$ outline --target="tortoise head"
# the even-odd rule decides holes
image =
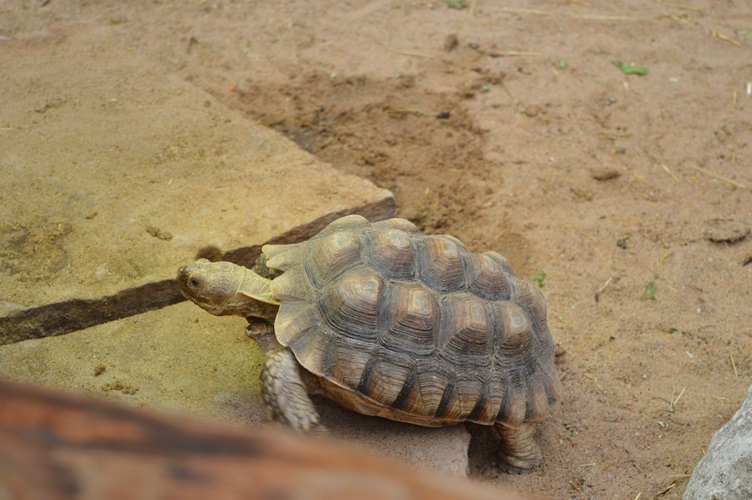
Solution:
[[[277,302],[270,297],[269,286],[270,280],[261,277],[244,267],[226,261],[212,262],[206,259],[199,259],[193,263],[180,267],[177,276],[179,287],[183,296],[208,312],[215,315],[233,315],[258,317],[273,320],[276,314]]]

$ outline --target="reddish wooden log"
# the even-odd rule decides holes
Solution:
[[[164,415],[142,411],[100,400],[0,380],[0,498],[28,499],[62,498],[119,499],[123,498],[280,499],[331,499],[336,498],[389,499],[402,498],[429,499],[511,499],[520,497],[468,482],[421,472],[351,448],[321,440],[314,440],[278,431],[246,431],[225,425],[182,416]]]

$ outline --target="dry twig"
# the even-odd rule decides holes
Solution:
[[[659,260],[658,265],[659,266],[661,266],[665,260],[669,257],[674,253],[674,249],[670,249],[665,251]]]
[[[665,488],[658,492],[655,496],[660,496],[666,493],[676,486],[675,480],[672,480]]]
[[[608,15],[598,14],[583,14],[565,13],[563,14],[537,9],[517,8],[510,7],[498,9],[503,12],[522,14],[527,14],[549,16],[564,15],[568,17],[576,19],[591,20],[616,21],[646,21],[652,19],[648,17],[638,16]]]
[[[669,174],[676,183],[680,183],[680,178],[674,173],[670,170],[668,166],[664,164],[661,164],[661,168]]]
[[[735,39],[726,35],[715,30],[711,30],[711,34],[713,37],[732,44],[736,46],[742,46],[742,43]]]
[[[739,378],[739,374],[734,360],[733,353],[730,353],[730,358],[731,362],[736,378]]]
[[[605,392],[599,383],[596,377],[593,376],[587,373],[584,373],[584,376],[594,381],[599,390],[603,393],[605,393]]]
[[[683,395],[686,389],[686,385],[681,391],[679,395],[674,400],[674,396],[675,388],[672,388],[672,392],[670,406],[670,411],[673,412],[676,404],[677,404],[679,400]]]
[[[680,10],[685,10],[699,12],[703,12],[703,8],[691,6],[680,4],[666,3],[662,4],[666,7],[669,7],[676,8]]]
[[[433,58],[434,56],[430,54],[427,54],[418,52],[408,51],[394,50],[395,53],[407,56],[417,57],[424,58]]]
[[[495,58],[502,57],[528,56],[536,56],[540,55],[540,52],[526,51],[488,51],[480,50],[478,51],[489,57]]]
[[[746,189],[746,186],[729,178],[713,172],[695,165],[688,165],[692,168],[707,175],[711,176],[729,183],[734,187],[739,188]]]

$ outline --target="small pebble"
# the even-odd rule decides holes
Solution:
[[[449,52],[455,50],[459,44],[459,40],[456,34],[449,34],[445,39],[443,47],[444,51]]]
[[[605,181],[619,178],[622,175],[620,171],[612,167],[603,166],[596,168],[591,171],[591,177],[596,180],[601,181]]]
[[[729,244],[736,243],[744,239],[750,232],[750,226],[746,222],[733,219],[724,219],[718,218],[705,221],[703,232],[705,238],[714,243],[727,243]]]

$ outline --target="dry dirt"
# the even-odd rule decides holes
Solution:
[[[745,265],[752,253],[752,94],[752,4],[744,0],[618,1],[593,0],[500,2],[484,0],[462,2],[389,0],[241,2],[237,1],[78,2],[49,0],[28,2],[0,2],[0,36],[20,36],[43,31],[55,23],[95,22],[114,26],[135,50],[146,52],[174,72],[260,122],[282,132],[309,151],[345,172],[361,175],[396,193],[399,213],[430,232],[454,234],[474,250],[494,249],[505,254],[524,278],[544,271],[551,330],[565,352],[558,360],[567,399],[539,429],[547,463],[540,470],[519,477],[499,473],[489,439],[476,439],[471,450],[472,476],[482,482],[510,486],[538,498],[678,498],[714,432],[739,408],[752,378],[752,265]],[[614,62],[636,63],[649,69],[648,75],[626,75]]]

